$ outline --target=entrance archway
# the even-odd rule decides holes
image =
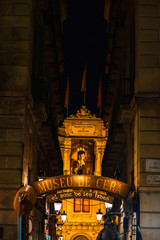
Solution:
[[[57,176],[48,178],[42,181],[34,182],[31,187],[28,185],[21,188],[17,193],[14,199],[14,208],[16,212],[18,212],[19,204],[19,194],[21,194],[25,198],[21,205],[23,208],[23,214],[26,214],[30,212],[34,205],[35,205],[37,196],[39,196],[45,194],[50,194],[55,193],[60,190],[72,189],[81,190],[93,190],[102,191],[108,194],[109,195],[122,198],[126,198],[128,194],[130,187],[129,185],[123,182],[113,179],[101,176],[87,175],[63,175],[61,176]],[[102,201],[106,201],[102,195],[98,194],[93,194],[89,193],[93,196],[87,195],[85,195],[85,198],[89,198]],[[76,196],[77,192],[71,192],[73,193],[68,192],[67,195],[66,199],[68,198],[72,198],[83,197],[83,196],[77,195]],[[108,203],[110,199],[109,196],[107,201]],[[82,194],[82,191],[77,194]],[[58,195],[56,196],[54,197],[58,197]],[[84,195],[84,191],[83,194]]]
[[[92,237],[89,235],[83,232],[84,233],[79,234],[77,233],[73,235],[72,236],[70,239],[71,240],[92,240]]]
[[[89,240],[86,236],[82,235],[79,235],[77,236],[72,240]]]

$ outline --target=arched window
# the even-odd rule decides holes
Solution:
[[[76,240],[88,240],[88,238],[87,237],[83,235],[78,235],[80,236],[77,236],[73,239]]]

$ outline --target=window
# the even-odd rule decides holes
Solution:
[[[74,201],[74,212],[89,212],[90,210],[90,200],[88,199],[75,198]]]

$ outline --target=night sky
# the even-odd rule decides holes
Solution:
[[[84,103],[84,93],[80,91],[81,89],[82,77],[85,64],[87,69],[86,78],[86,104],[88,109],[93,113],[98,114],[97,102],[98,94],[99,79],[101,78],[102,84],[102,97],[106,86],[106,76],[104,72],[104,65],[107,36],[107,23],[104,18],[104,0],[68,0],[68,14],[67,19],[64,21],[63,30],[64,62],[63,87],[64,98],[65,97],[65,93],[67,77],[69,80],[69,114],[75,113]],[[103,102],[103,96],[102,99]]]

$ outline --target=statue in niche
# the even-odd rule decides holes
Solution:
[[[74,161],[73,164],[73,174],[83,174],[87,173],[85,171],[85,160],[86,162],[85,152],[81,150],[80,150],[77,155],[78,157],[77,156],[77,161]]]
[[[73,143],[72,152],[71,150],[70,168],[71,174],[79,174],[92,175],[94,170],[94,161],[93,150],[93,146],[92,141],[90,145],[87,140],[87,142],[86,143],[84,139],[83,142],[82,141],[80,145],[79,142],[74,141]]]

